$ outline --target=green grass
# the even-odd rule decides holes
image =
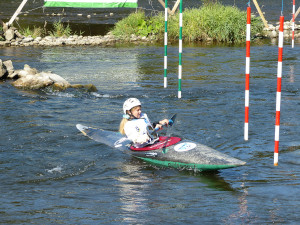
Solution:
[[[30,35],[30,36],[34,38],[39,37],[43,37],[47,35],[47,34],[54,37],[61,37],[65,36],[67,37],[77,33],[76,32],[72,32],[72,30],[69,25],[64,25],[62,21],[55,21],[52,26],[52,30],[47,32],[43,28],[37,27],[34,26],[33,29],[30,29],[30,27],[20,29],[20,33],[26,37]],[[80,32],[80,36],[82,33],[84,32]]]
[[[209,39],[218,42],[238,43],[244,41],[245,41],[246,23],[246,11],[242,11],[235,7],[229,6],[225,6],[219,3],[206,3],[201,8],[187,9],[183,12],[183,39],[190,41],[203,41]],[[143,36],[155,35],[157,39],[163,39],[164,29],[164,14],[160,13],[157,15],[146,17],[144,11],[139,11],[136,13],[132,13],[126,18],[116,23],[116,24],[112,31],[113,34],[124,38],[128,38],[133,34]],[[179,40],[179,12],[175,15],[168,18],[168,36],[169,40]],[[263,32],[263,24],[260,18],[252,16],[251,35],[254,36],[255,34]]]
[[[40,37],[44,36],[45,32],[44,29],[43,29],[39,27],[35,27],[35,25],[33,29],[31,29],[28,27],[20,30],[20,32],[22,35],[28,37],[26,36],[31,36],[33,38]]]
[[[57,21],[53,23],[53,31],[49,31],[49,35],[56,37],[58,37],[67,36],[67,37],[72,35],[72,31],[69,25],[69,23],[66,27],[61,21]]]

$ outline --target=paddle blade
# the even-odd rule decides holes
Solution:
[[[169,126],[172,126],[174,124],[177,114],[174,114],[169,121]]]

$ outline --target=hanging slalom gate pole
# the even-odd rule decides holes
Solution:
[[[178,71],[179,69],[178,76],[178,98],[181,98],[181,87],[182,71],[182,26],[183,22],[182,9],[182,0],[180,0],[180,5],[179,22],[179,64]]]
[[[165,26],[164,43],[164,88],[168,87],[167,86],[167,47],[168,39],[167,32],[168,16],[168,0],[165,0]]]
[[[246,55],[245,82],[245,115],[244,134],[244,140],[248,141],[248,132],[249,112],[249,96],[250,70],[250,43],[251,23],[251,10],[250,3],[249,1],[249,5],[247,8],[247,16],[246,35]]]
[[[277,84],[276,103],[276,112],[275,131],[275,138],[274,157],[274,165],[277,166],[278,164],[279,144],[279,134],[280,118],[280,114],[281,94],[281,87],[282,69],[282,65],[283,45],[283,32],[284,16],[281,15],[280,18],[279,36],[278,49],[278,60],[277,79]]]
[[[293,0],[293,13],[292,18],[293,16],[292,21],[292,48],[294,48],[294,36],[295,22],[295,0]]]

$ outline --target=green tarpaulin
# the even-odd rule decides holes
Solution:
[[[137,8],[138,4],[137,5],[137,0],[44,0],[44,6],[47,7],[66,7],[85,8],[115,8],[120,7]]]

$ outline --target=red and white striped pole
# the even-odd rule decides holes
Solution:
[[[278,47],[278,60],[277,79],[277,84],[276,103],[276,112],[275,131],[275,138],[274,157],[274,165],[277,166],[278,164],[279,144],[279,134],[280,118],[280,114],[281,94],[281,87],[282,69],[282,65],[283,45],[283,34],[284,16],[280,16],[279,38]]]
[[[294,36],[295,22],[295,0],[293,0],[293,11],[292,26],[292,48],[294,48]]]
[[[245,78],[245,115],[244,134],[244,140],[248,140],[248,131],[249,113],[249,89],[250,71],[250,41],[251,23],[251,6],[247,7],[247,16],[246,35],[246,59]]]

